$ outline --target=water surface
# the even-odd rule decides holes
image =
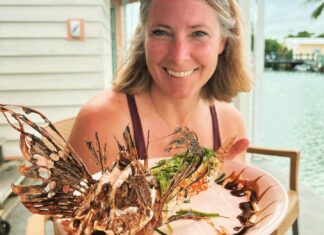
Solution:
[[[319,73],[297,72],[265,71],[263,81],[261,96],[261,112],[260,139],[255,141],[257,144],[274,147],[287,148],[296,148],[301,150],[300,172],[299,177],[300,181],[308,184],[315,191],[324,196],[324,74]]]

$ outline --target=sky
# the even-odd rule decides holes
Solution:
[[[317,35],[324,33],[324,11],[321,16],[315,20],[311,18],[312,11],[314,10],[319,3],[305,3],[306,0],[265,0],[265,26],[264,30],[266,38],[282,39],[289,34],[296,34],[302,31],[306,31],[314,33]]]

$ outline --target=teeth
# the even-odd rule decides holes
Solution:
[[[171,75],[175,77],[180,77],[178,78],[182,77],[186,77],[189,76],[193,73],[194,70],[190,70],[186,71],[177,72],[167,69],[167,72]]]

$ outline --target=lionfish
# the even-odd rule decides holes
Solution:
[[[158,227],[176,220],[186,219],[197,220],[206,219],[205,215],[189,213],[179,214],[166,213],[169,202],[173,200],[183,200],[185,194],[203,179],[211,175],[215,176],[235,139],[230,140],[215,153],[200,146],[196,134],[185,127],[177,128],[173,134],[177,137],[166,147],[168,151],[174,148],[186,147],[185,154],[177,155],[169,160],[177,162],[177,167],[173,167],[173,172],[168,180],[166,185],[159,181],[159,169],[167,167],[170,162],[166,160],[158,163],[155,167],[147,170],[139,160],[136,149],[128,125],[123,133],[124,146],[117,141],[119,152],[117,160],[109,167],[104,167],[104,162],[106,157],[105,148],[100,145],[99,138],[96,132],[96,144],[88,141],[86,143],[101,170],[101,176],[98,180],[92,177],[78,155],[51,122],[41,113],[31,108],[17,105],[0,105],[0,110],[10,125],[20,133],[20,148],[24,157],[28,162],[30,166],[22,165],[19,170],[21,174],[40,183],[27,186],[12,185],[13,192],[19,196],[24,206],[33,213],[68,219],[68,225],[65,229],[69,234],[152,234]],[[46,123],[44,127],[31,120],[30,115],[39,122]],[[206,158],[206,150],[210,156]],[[13,111],[20,108],[19,112]]]

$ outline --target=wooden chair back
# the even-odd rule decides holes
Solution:
[[[288,207],[286,215],[283,220],[279,226],[271,235],[284,235],[291,226],[292,228],[293,235],[298,235],[298,226],[299,206],[298,183],[298,177],[300,156],[300,152],[296,150],[292,150],[274,149],[258,147],[249,147],[247,151],[248,153],[268,156],[289,158],[290,162],[289,183],[289,189],[287,193],[288,195]]]

